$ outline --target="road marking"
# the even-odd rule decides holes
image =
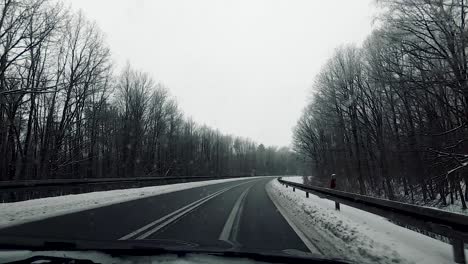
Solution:
[[[238,245],[237,238],[237,233],[239,228],[240,220],[242,214],[244,202],[247,194],[253,185],[251,185],[240,195],[232,209],[228,218],[219,237],[219,240],[222,240],[234,245]]]
[[[323,254],[309,239],[298,227],[288,216],[285,210],[267,189],[267,185],[265,185],[265,190],[267,193],[270,199],[283,217],[288,223],[302,241],[304,243],[311,253],[314,253]]]
[[[168,225],[176,221],[185,215],[190,212],[212,199],[238,186],[251,182],[250,180],[249,182],[243,183],[228,187],[208,197],[202,201],[201,201],[182,211],[176,214],[173,213],[173,216],[166,218],[168,220],[163,220],[159,222],[163,222],[150,230],[136,238],[139,239],[144,239],[157,232]]]
[[[188,213],[188,212],[192,211],[206,202],[219,195],[231,189],[244,184],[252,182],[253,181],[246,181],[236,185],[227,187],[209,195],[191,203],[152,222],[124,236],[118,239],[121,240],[125,240],[130,239],[136,237],[136,239],[143,239],[158,231],[162,228],[166,226]],[[144,232],[144,234],[140,234]]]
[[[131,238],[142,232],[143,232],[157,224],[174,215],[185,210],[198,203],[202,202],[206,199],[224,190],[225,189],[223,189],[200,199],[185,206],[167,215],[148,224],[138,229],[131,233],[119,238],[119,240],[126,240]]]

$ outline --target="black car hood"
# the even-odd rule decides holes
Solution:
[[[108,241],[86,240],[51,239],[24,237],[0,237],[0,250],[12,252],[13,251],[22,251],[32,252],[34,256],[41,254],[60,251],[64,254],[68,252],[98,252],[113,257],[123,258],[132,257],[174,255],[181,257],[189,255],[206,255],[230,258],[245,258],[257,261],[272,263],[351,263],[348,261],[315,254],[294,249],[276,250],[269,250],[239,247],[226,242],[219,240],[209,244],[205,244],[201,245],[196,243],[177,240],[162,239],[146,240],[116,240]]]

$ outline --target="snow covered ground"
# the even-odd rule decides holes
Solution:
[[[46,218],[75,212],[123,202],[156,195],[183,190],[220,183],[234,181],[247,178],[234,178],[232,179],[227,179],[203,181],[139,188],[116,190],[86,193],[73,195],[67,195],[55,197],[50,197],[30,200],[10,203],[0,203],[0,228],[21,224],[27,222],[34,221]],[[254,177],[246,177],[251,179]]]
[[[359,263],[431,263],[436,264],[453,263],[452,247],[448,244],[428,237],[421,234],[396,225],[384,218],[346,205],[341,205],[341,211],[335,211],[334,202],[311,194],[310,198],[306,198],[305,193],[299,190],[293,193],[292,188],[285,188],[276,179],[267,184],[267,191],[274,200],[281,205],[287,215],[302,232],[325,254],[355,261]]]
[[[283,179],[288,181],[297,183],[302,184],[304,184],[303,176],[290,176],[286,177],[283,177]]]

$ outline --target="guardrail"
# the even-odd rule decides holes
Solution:
[[[291,186],[293,190],[298,189],[306,192],[306,197],[309,197],[309,192],[336,202],[335,208],[339,211],[339,204],[341,203],[385,217],[396,222],[417,228],[449,238],[453,247],[454,259],[455,263],[466,263],[464,248],[464,244],[468,242],[468,216],[463,215],[427,207],[419,206],[393,201],[377,198],[336,190],[325,188],[312,186],[291,182],[278,178],[279,182],[287,187]]]
[[[124,178],[78,179],[65,179],[43,180],[17,181],[0,181],[0,202],[14,202],[32,199],[73,194],[129,188],[135,188],[170,184],[208,180],[247,177],[245,176],[215,177],[213,176],[193,176],[189,177],[144,177]]]

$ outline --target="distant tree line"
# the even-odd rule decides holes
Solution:
[[[337,174],[338,186],[349,191],[401,200],[445,205],[456,202],[466,209],[468,174],[468,70],[467,51],[468,47],[467,0],[379,0],[378,4],[379,10],[375,29],[360,48],[350,44],[340,47],[323,67],[315,82],[313,89],[313,98],[306,107],[294,130],[294,149],[311,163],[312,175],[326,180],[333,173]]]
[[[223,134],[206,126],[200,126],[185,116],[167,90],[156,82],[147,74],[134,70],[128,65],[119,75],[114,75],[109,50],[103,40],[102,32],[80,13],[74,13],[55,1],[41,0],[3,0],[0,6],[0,180],[23,180],[34,179],[124,177],[147,176],[152,177],[182,175],[192,176],[203,175],[225,176],[234,175],[271,175],[295,173],[295,158],[287,148],[264,147],[246,139]]]

